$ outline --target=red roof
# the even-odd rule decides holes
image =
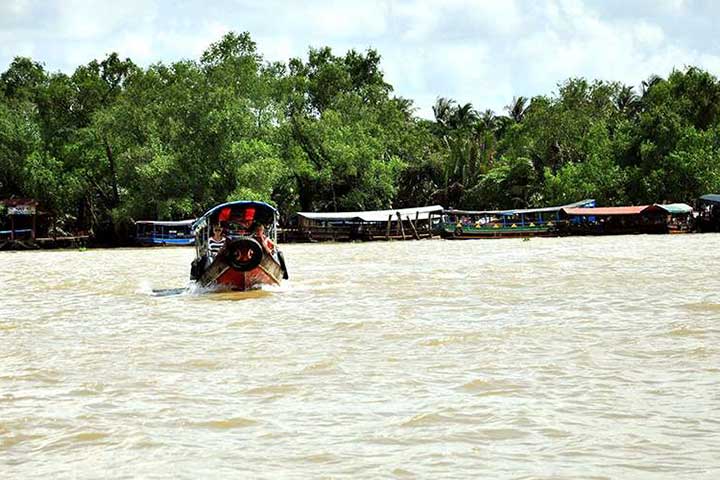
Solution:
[[[563,212],[568,215],[583,216],[607,216],[630,215],[637,215],[642,213],[642,212],[651,206],[646,205],[641,206],[611,207],[589,208],[570,208],[562,209]]]
[[[20,205],[38,206],[38,202],[34,199],[18,198],[11,198],[9,199],[1,199],[0,204],[3,204],[8,207],[12,207]]]

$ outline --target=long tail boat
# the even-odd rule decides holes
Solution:
[[[688,205],[680,203],[672,204],[659,204],[632,206],[589,208],[563,208],[559,214],[563,220],[559,230],[562,235],[603,235],[687,233],[691,231],[693,209]]]
[[[283,279],[289,278],[282,252],[276,247],[278,215],[275,208],[263,202],[247,201],[237,201],[214,206],[193,224],[193,231],[195,235],[196,256],[191,265],[191,279],[203,288],[243,291],[260,288],[264,285],[279,285]],[[218,224],[223,230],[224,239],[221,247],[216,252],[210,247],[211,233]]]
[[[172,221],[154,221],[140,220],[135,222],[136,229],[135,240],[136,243],[143,246],[155,246],[159,245],[164,246],[190,246],[194,244],[195,239],[191,229],[195,219],[190,220]]]
[[[701,232],[720,232],[720,194],[708,194],[700,197],[697,202],[699,211],[697,221],[698,230]]]
[[[452,239],[478,239],[559,236],[557,225],[561,221],[560,212],[563,208],[578,207],[595,207],[595,200],[589,199],[567,205],[532,209],[498,210],[474,211],[450,209],[443,211],[440,227],[440,233],[443,238]]]

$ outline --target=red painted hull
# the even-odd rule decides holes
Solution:
[[[240,291],[250,290],[260,288],[264,285],[279,285],[279,281],[267,273],[260,267],[245,272],[233,269],[232,267],[229,267],[215,279],[214,284],[222,289],[228,289]]]
[[[245,270],[234,267],[225,255],[220,254],[209,266],[196,281],[204,288],[217,288],[223,290],[230,290],[243,291],[261,288],[264,285],[279,285],[284,275],[283,269],[278,261],[272,255],[264,254],[262,259],[256,267]]]

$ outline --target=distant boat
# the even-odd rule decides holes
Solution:
[[[565,235],[606,235],[686,233],[691,232],[691,226],[693,209],[688,205],[680,203],[672,204],[658,204],[634,206],[587,208],[563,208],[560,213],[564,221],[561,225],[561,233]]]
[[[698,201],[698,214],[697,223],[699,231],[704,232],[720,232],[720,194],[708,194],[700,197]]]
[[[243,291],[259,288],[265,285],[279,285],[282,279],[288,279],[287,270],[282,253],[276,244],[278,215],[275,208],[263,202],[247,201],[237,201],[222,204],[212,208],[196,221],[192,227],[195,235],[196,257],[191,266],[191,279],[203,287]],[[218,243],[211,240],[215,227],[222,227],[224,242],[214,252],[212,247]]]
[[[147,246],[160,245],[188,246],[194,244],[195,238],[192,232],[192,226],[195,221],[193,218],[189,220],[173,221],[157,221],[141,220],[135,222],[136,231],[135,238],[136,243]]]
[[[442,213],[443,209],[439,204],[430,206],[367,211],[329,212],[297,212],[296,216],[297,226],[284,232],[287,238],[297,241],[362,241],[385,240],[405,240],[427,238],[432,238],[434,220]]]
[[[595,207],[595,200],[589,199],[567,205],[530,209],[495,210],[477,211],[447,209],[442,212],[442,220],[440,224],[440,233],[443,238],[452,239],[520,238],[558,236],[558,224],[561,220],[560,212],[563,208],[576,207]]]

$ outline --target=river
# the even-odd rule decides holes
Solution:
[[[193,249],[175,248],[18,252],[0,254],[0,478],[673,478],[720,478],[720,234],[515,240],[394,242],[388,243],[285,245],[291,280],[279,288],[250,293],[154,295],[153,290],[185,287]]]

